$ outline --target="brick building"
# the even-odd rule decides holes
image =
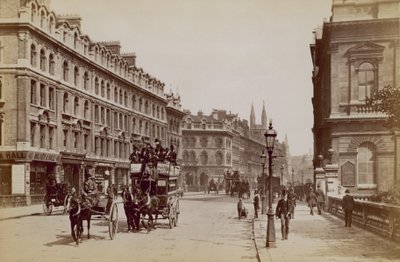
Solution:
[[[142,145],[157,138],[166,146],[168,120],[172,120],[173,126],[168,136],[168,144],[173,143],[179,145],[180,136],[179,119],[182,115],[178,106],[164,94],[164,83],[152,76],[136,65],[134,53],[121,53],[119,42],[95,42],[81,31],[81,19],[77,16],[60,16],[51,11],[49,1],[37,0],[10,0],[1,2],[0,15],[0,199],[2,204],[7,204],[18,196],[27,204],[41,201],[44,193],[44,186],[49,175],[54,175],[59,182],[64,181],[80,190],[85,172],[90,172],[104,189],[110,183],[121,184],[129,183],[129,158],[133,145]],[[173,115],[173,119],[167,116],[167,110]]]
[[[387,116],[379,112],[375,112],[365,104],[366,97],[388,85],[399,87],[400,83],[400,31],[399,24],[400,0],[367,0],[363,1],[347,0],[333,0],[331,18],[315,31],[315,42],[310,45],[313,64],[313,81],[314,89],[312,101],[314,110],[314,167],[318,166],[317,156],[322,155],[324,159],[329,159],[328,150],[331,146],[334,151],[333,163],[337,163],[339,168],[339,184],[348,188],[353,192],[364,194],[370,194],[376,190],[386,190],[399,178],[400,162],[400,134],[386,129],[383,125]]]

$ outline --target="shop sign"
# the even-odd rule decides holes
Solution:
[[[39,152],[16,151],[2,151],[4,152],[0,152],[0,160],[35,160],[42,161],[59,162],[60,160],[60,156],[58,155]]]
[[[24,194],[25,192],[25,166],[24,164],[20,164],[18,165],[12,165],[12,194]]]

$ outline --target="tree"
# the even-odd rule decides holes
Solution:
[[[367,105],[373,108],[374,111],[382,112],[387,114],[388,118],[385,126],[391,129],[400,129],[400,88],[395,88],[389,85],[378,91],[374,93],[371,97],[367,97],[366,102]]]

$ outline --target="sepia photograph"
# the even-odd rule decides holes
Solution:
[[[0,262],[108,262],[137,261],[170,262],[265,262],[316,261],[353,262],[400,261],[400,0],[28,0],[0,0]]]

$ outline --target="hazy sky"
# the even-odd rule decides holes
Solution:
[[[278,134],[278,139],[283,140],[287,133],[292,156],[307,153],[313,146],[312,130],[313,114],[311,101],[312,93],[312,83],[311,79],[312,65],[309,46],[313,41],[312,31],[323,23],[323,19],[330,17],[331,0],[111,0],[52,0],[52,9],[58,14],[79,14],[82,18],[82,31],[94,41],[120,41],[123,52],[135,52],[137,57],[137,65],[166,84],[166,93],[171,89],[180,93],[183,107],[196,114],[200,109],[207,114],[213,109],[223,109],[236,113],[243,119],[249,119],[252,102],[256,112],[256,122],[261,123],[261,112],[263,100],[265,101],[268,120],[272,118],[274,127]]]

